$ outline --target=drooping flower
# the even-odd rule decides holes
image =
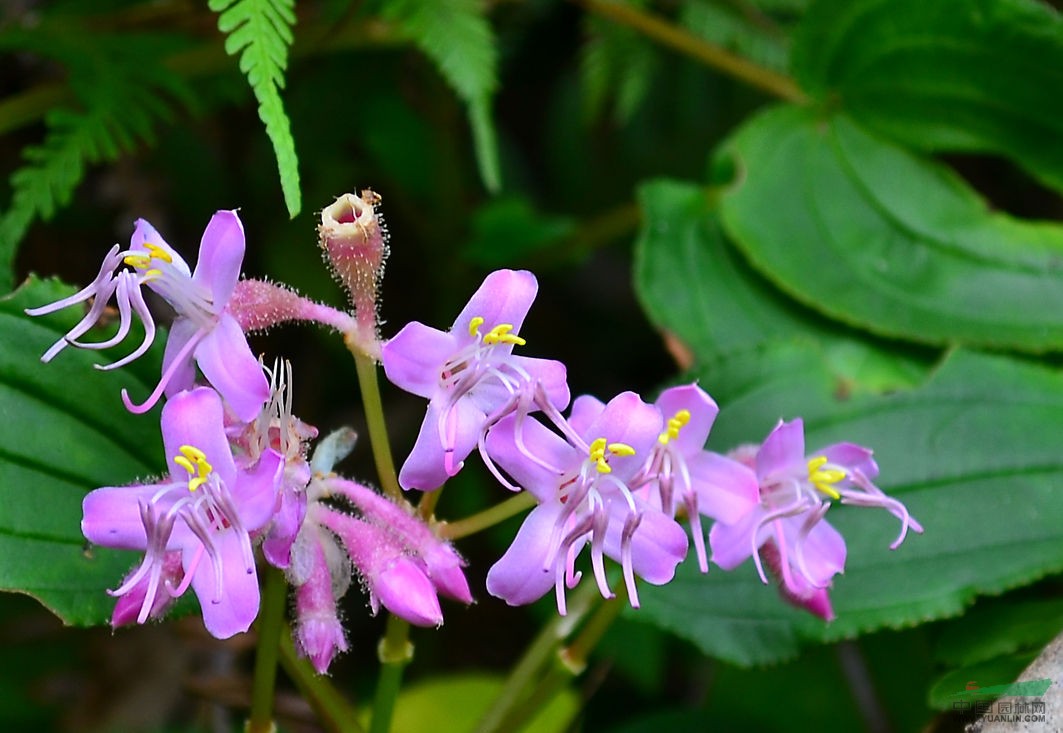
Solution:
[[[350,579],[349,562],[331,535],[323,529],[313,525],[300,535],[298,548],[294,555],[299,562],[289,567],[288,577],[295,587],[295,625],[293,629],[293,639],[300,654],[309,659],[319,674],[325,674],[334,656],[348,648],[343,628],[338,616],[336,600],[346,592]]]
[[[569,395],[564,364],[557,361],[513,355],[514,347],[526,344],[518,332],[537,292],[537,281],[529,271],[500,270],[489,274],[446,333],[413,321],[382,347],[382,359],[386,375],[396,386],[430,400],[418,438],[398,477],[403,488],[434,490],[459,471],[465,459],[482,441],[487,428],[508,413],[527,414],[536,410],[560,411],[568,405]]]
[[[631,486],[664,426],[658,410],[627,391],[605,404],[586,395],[575,400],[568,422],[558,424],[564,438],[533,419],[510,414],[491,429],[486,438],[488,454],[522,487],[534,495],[539,503],[526,518],[511,546],[488,572],[487,591],[514,606],[533,602],[554,587],[559,613],[566,614],[565,587],[573,588],[580,578],[574,563],[583,546],[591,544],[591,564],[600,591],[606,599],[613,596],[607,581],[603,558],[607,556],[620,563],[631,606],[639,607],[635,575],[655,585],[669,582],[687,550],[687,535],[673,519],[636,495]]]
[[[250,534],[266,525],[274,513],[283,459],[276,451],[266,450],[252,468],[237,468],[224,427],[224,409],[220,397],[211,389],[203,387],[173,395],[163,408],[161,425],[168,466],[168,477],[158,483],[95,489],[83,501],[82,532],[90,541],[103,546],[144,551],[145,555],[141,563],[112,594],[121,599],[128,595],[142,599],[136,621],[141,624],[157,610],[162,596],[178,597],[191,586],[199,598],[205,626],[214,637],[225,638],[247,630],[258,612],[259,592]],[[174,552],[180,553],[181,579],[175,585]]]
[[[226,309],[239,276],[245,245],[243,227],[235,211],[219,211],[212,217],[202,237],[198,262],[193,273],[180,255],[143,219],[137,221],[129,249],[120,252],[117,244],[108,253],[94,282],[74,295],[51,304],[26,311],[31,316],[43,315],[92,299],[92,304],[86,316],[44,354],[41,361],[48,362],[68,345],[89,349],[106,349],[121,343],[130,331],[134,314],[142,321],[146,335],[134,351],[119,360],[97,368],[112,369],[126,365],[145,353],[154,340],[156,326],[141,289],[145,287],[161,296],[176,312],[165,349],[162,375],[156,388],[142,404],[134,404],[124,389],[121,396],[128,409],[139,414],[152,408],[164,394],[168,396],[193,387],[196,364],[238,417],[246,422],[252,420],[269,397],[269,387],[238,323]],[[101,342],[84,342],[77,340],[99,321],[113,296],[119,312],[119,325],[114,337]]]
[[[873,482],[879,471],[869,449],[850,443],[837,443],[806,456],[802,419],[779,423],[755,453],[739,451],[747,465],[734,461],[726,474],[733,480],[756,483],[760,498],[749,502],[737,522],[717,522],[709,533],[713,562],[725,569],[733,569],[752,554],[762,581],[767,582],[761,559],[762,550],[770,568],[781,576],[783,593],[788,599],[829,620],[834,616],[827,592],[835,575],[843,571],[847,552],[844,539],[824,518],[833,501],[858,506],[884,508],[901,521],[901,531],[889,549],[895,549],[903,542],[909,529],[921,533],[923,529],[901,502],[884,494]]]
[[[736,522],[752,503],[759,499],[755,482],[737,480],[728,472],[732,462],[715,453],[705,450],[705,444],[718,411],[715,401],[695,383],[664,390],[655,403],[666,422],[641,472],[634,482],[635,486],[645,486],[651,500],[668,515],[674,517],[681,508],[685,511],[691,530],[700,570],[706,573],[708,569],[701,515],[727,523]]]

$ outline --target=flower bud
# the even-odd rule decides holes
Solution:
[[[374,208],[380,203],[380,196],[367,188],[358,196],[348,192],[322,210],[319,231],[319,243],[335,276],[344,286],[354,307],[361,344],[374,344],[378,341],[377,328],[377,293],[388,251],[386,228]]]

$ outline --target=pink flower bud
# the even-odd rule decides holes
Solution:
[[[236,283],[230,303],[230,311],[244,332],[262,331],[278,324],[290,321],[308,321],[323,324],[345,334],[355,330],[356,324],[349,314],[307,299],[288,287],[262,280],[246,279]]]
[[[311,567],[304,583],[296,587],[296,625],[293,636],[300,654],[310,659],[318,674],[325,674],[336,652],[346,651],[348,647],[337,615],[332,576],[323,547],[319,541],[309,543],[312,554]]]
[[[348,192],[322,210],[319,231],[319,242],[335,276],[347,290],[355,311],[360,342],[365,345],[377,343],[377,293],[388,251],[386,229],[374,208],[380,203],[380,196],[366,188],[359,197]],[[372,355],[376,348],[366,352]]]

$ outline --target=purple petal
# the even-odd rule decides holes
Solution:
[[[404,390],[425,398],[431,398],[440,392],[440,379],[443,366],[459,349],[457,342],[451,335],[417,322],[410,322],[382,347],[381,358],[386,376],[394,384]]]
[[[371,590],[377,597],[382,605],[395,615],[417,626],[440,626],[444,621],[434,586],[420,567],[409,558],[401,556],[374,577],[368,579]]]
[[[540,501],[547,502],[556,498],[563,473],[578,466],[584,458],[569,443],[529,416],[522,419],[510,414],[489,430],[485,444],[487,455],[506,471],[516,484],[533,494]],[[535,456],[535,461],[528,454]]]
[[[163,374],[173,370],[166,386],[166,392],[169,397],[178,392],[192,389],[195,381],[195,370],[194,363],[191,353],[183,354],[190,341],[200,335],[200,329],[190,318],[177,318],[173,323],[170,329],[165,349],[162,368]],[[181,364],[174,364],[175,359],[181,359]]]
[[[522,369],[541,384],[551,404],[559,410],[564,410],[568,405],[570,398],[570,393],[567,381],[567,368],[562,362],[550,359],[543,359],[519,356],[511,356],[510,361],[517,368]]]
[[[757,524],[763,519],[765,511],[758,505],[738,522],[734,524],[715,523],[709,533],[709,537],[713,563],[725,570],[733,570],[752,555],[754,547],[753,542],[753,533]],[[767,533],[762,531],[757,543],[758,548],[767,538]]]
[[[793,471],[795,467],[804,468],[805,454],[803,427],[803,420],[798,418],[790,422],[780,422],[767,437],[757,454],[756,461],[756,472],[761,483],[774,474],[784,474]]]
[[[174,267],[187,276],[191,272],[189,266],[179,253],[170,246],[150,223],[143,219],[138,219],[135,223],[135,228],[131,238],[130,249],[139,252],[149,252],[144,244],[150,244],[163,250],[172,258]]]
[[[628,391],[613,398],[606,406],[585,432],[580,433],[589,443],[600,437],[605,437],[609,443],[619,442],[627,445],[635,450],[635,454],[630,456],[617,455],[609,457],[609,464],[612,469],[611,475],[623,481],[632,477],[643,466],[662,430],[663,423],[661,415],[657,408],[642,401],[638,394]]]
[[[859,445],[847,442],[830,445],[814,455],[825,455],[830,463],[845,468],[848,474],[854,470],[860,471],[867,479],[872,480],[878,475],[878,467],[872,456],[873,452],[869,449]]]
[[[240,521],[246,531],[250,532],[258,530],[268,524],[277,511],[279,498],[278,489],[283,474],[284,458],[277,452],[271,449],[263,452],[258,461],[251,469],[239,472],[232,490],[234,501],[238,509]]]
[[[204,337],[195,350],[195,359],[207,380],[215,387],[238,418],[244,422],[251,422],[260,412],[270,397],[269,384],[258,361],[252,353],[244,335],[234,317],[227,313],[223,313],[212,331]]]
[[[756,476],[752,470],[738,462],[716,453],[702,451],[686,460],[693,488],[697,496],[699,513],[726,524],[735,524],[759,503],[759,489]]]
[[[178,482],[186,482],[189,477],[187,470],[175,462],[182,446],[192,446],[202,451],[221,481],[232,488],[236,477],[236,469],[227,437],[224,430],[224,412],[221,400],[215,390],[205,387],[178,393],[167,402],[162,411],[161,426],[168,467],[171,475]]]
[[[89,492],[83,500],[83,518],[81,524],[82,534],[92,543],[110,548],[141,550],[146,549],[146,534],[140,511],[140,500],[149,501],[161,487],[156,484],[120,487],[104,487]]]
[[[631,539],[632,567],[636,575],[657,586],[670,582],[674,576],[676,566],[686,557],[689,542],[686,533],[678,523],[662,513],[642,507],[642,518]],[[627,506],[614,501],[610,507],[610,517],[605,540],[605,554],[617,562],[622,562],[621,533],[629,510]]]
[[[689,422],[679,430],[678,435],[674,440],[682,454],[690,454],[703,449],[719,409],[714,400],[696,384],[669,388],[661,393],[655,404],[661,412],[667,426],[667,421],[673,418],[681,410],[687,410],[690,415]]]
[[[219,553],[222,567],[222,586],[219,594],[213,565],[200,544],[185,548],[183,562],[186,573],[192,563],[197,562],[192,580],[192,586],[199,600],[205,627],[216,638],[225,639],[248,630],[257,615],[259,607],[259,588],[257,576],[252,565],[249,573],[245,563],[242,541],[237,532],[229,530],[215,533],[213,537],[215,550]]]
[[[558,558],[549,567],[545,564],[558,549],[549,544],[563,507],[559,502],[549,502],[540,505],[531,511],[525,519],[512,543],[505,553],[490,569],[487,575],[486,586],[489,593],[513,606],[528,604],[545,595],[556,583],[555,565],[562,560]]]
[[[435,402],[429,403],[417,440],[399,473],[399,484],[406,489],[435,490],[459,471],[463,462],[477,445],[486,415],[467,399],[459,399],[445,419],[444,429],[451,443],[445,448],[440,436],[440,420],[443,414],[439,405]]]
[[[582,436],[586,436],[595,420],[601,415],[605,408],[605,403],[591,395],[581,395],[573,401],[568,421],[575,432]]]
[[[192,278],[193,282],[211,291],[215,314],[221,312],[227,304],[239,278],[245,249],[245,239],[242,225],[235,211],[218,211],[210,220],[201,239],[198,262]]]
[[[263,553],[269,563],[278,568],[287,569],[291,561],[291,548],[303,522],[306,510],[306,493],[290,491],[281,491],[279,507],[272,520],[268,535],[262,545]]]
[[[470,322],[475,317],[484,318],[484,326],[489,329],[504,323],[512,325],[512,333],[518,333],[537,293],[537,282],[535,276],[527,271],[499,270],[489,274],[454,321],[451,332],[461,345],[473,340],[468,331]]]
[[[799,522],[800,516],[789,520],[784,520],[784,535],[789,545],[791,563],[799,575],[807,572],[807,580],[816,587],[827,587],[834,575],[843,572],[847,553],[845,542],[841,534],[825,520],[818,521],[802,542],[798,537],[801,526]],[[795,549],[799,541],[804,565],[798,565],[798,556]]]

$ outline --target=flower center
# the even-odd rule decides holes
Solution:
[[[174,462],[184,468],[189,475],[188,488],[190,492],[194,492],[207,481],[213,470],[212,466],[207,460],[204,452],[190,445],[182,445],[179,450],[181,454],[174,457]]]
[[[153,262],[157,260],[169,264],[173,262],[172,256],[160,247],[150,243],[144,243],[144,247],[148,250],[148,254],[130,254],[125,256],[123,260],[125,264],[127,264],[139,270],[143,270],[146,277],[152,279],[159,277],[162,273],[160,269],[152,267]]]
[[[611,472],[612,470],[608,463],[608,455],[630,456],[636,453],[635,449],[629,445],[617,442],[611,443],[607,443],[606,438],[600,437],[592,442],[589,447],[589,459],[596,464],[596,468],[599,473],[606,474]]]
[[[838,501],[842,496],[832,487],[846,477],[845,471],[835,467],[823,468],[827,463],[827,456],[817,456],[808,461],[808,479],[818,490]]]
[[[526,344],[525,340],[517,335],[509,332],[513,330],[513,324],[502,323],[495,326],[482,336],[482,342],[486,345],[493,345],[501,343],[517,345],[522,346]],[[469,329],[470,336],[476,336],[480,335],[480,327],[484,324],[485,320],[483,317],[477,316],[470,320]]]
[[[691,416],[689,411],[685,409],[681,409],[671,418],[667,422],[665,431],[661,433],[658,439],[661,445],[667,445],[671,440],[675,440],[678,436],[681,429],[688,424]]]

